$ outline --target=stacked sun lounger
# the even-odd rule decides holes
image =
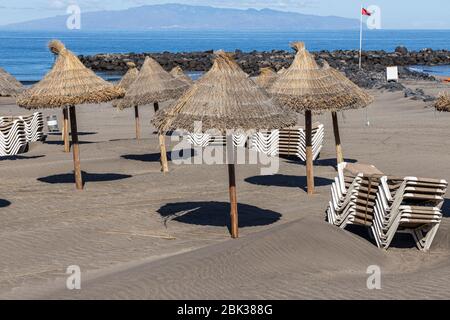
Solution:
[[[448,184],[445,180],[426,179],[413,177],[398,178],[390,177],[382,177],[378,190],[375,202],[374,215],[374,222],[371,228],[377,244],[381,248],[388,249],[394,237],[398,233],[408,233],[412,235],[418,248],[425,251],[429,249],[440,225],[442,218],[442,214],[441,210]]]
[[[374,211],[375,199],[379,184],[379,181],[382,174],[376,167],[368,165],[342,163],[338,165],[338,174],[331,188],[331,198],[327,212],[327,219],[330,223],[343,228],[350,224],[371,227],[374,217]]]
[[[262,131],[255,134],[251,137],[250,146],[251,149],[264,153],[270,156],[282,155],[289,156],[295,156],[304,161],[306,160],[306,133],[304,127],[293,127],[280,130],[268,131]],[[313,160],[316,160],[319,156],[323,146],[324,132],[324,125],[316,122],[313,126],[312,138],[313,154]]]
[[[38,112],[28,116],[24,116],[18,117],[23,120],[25,124],[25,130],[28,142],[32,142],[41,141],[44,139],[44,122],[43,118],[42,113]]]
[[[11,156],[19,154],[25,151],[27,147],[28,143],[26,138],[25,125],[23,120],[17,119],[17,120],[6,122],[0,121],[0,157],[7,156]]]
[[[302,161],[306,161],[306,133],[304,127],[293,127],[280,130],[279,135],[279,155],[291,156],[295,156],[299,157]],[[313,160],[316,160],[319,156],[323,146],[324,132],[324,125],[316,122],[313,126],[312,139],[313,156]]]
[[[44,138],[44,123],[42,113],[38,112],[28,116],[6,117],[0,117],[0,124],[5,124],[16,120],[20,120],[24,122],[26,136],[27,142],[32,143],[30,142],[42,141]]]
[[[427,179],[412,177],[390,177],[385,175],[373,166],[343,163],[338,166],[338,176],[332,185],[331,192],[331,200],[326,212],[328,222],[337,226],[344,228],[350,224],[364,226],[370,228],[375,239],[377,246],[384,249],[388,249],[397,233],[407,233],[412,235],[418,248],[424,251],[429,250],[443,217],[441,210],[448,185],[445,180]]]
[[[208,134],[195,134],[191,133],[186,136],[187,140],[191,145],[199,147],[216,146],[226,146],[226,136],[220,135],[215,136]],[[234,145],[238,147],[245,147],[246,143],[248,139],[248,136],[244,134],[234,134],[233,139]]]
[[[266,154],[270,156],[274,156],[278,155],[279,145],[279,130],[275,130],[273,131],[263,131],[253,134],[251,138],[250,149]]]

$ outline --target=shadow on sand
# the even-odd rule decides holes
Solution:
[[[444,199],[444,203],[442,207],[442,213],[445,218],[450,218],[450,199]]]
[[[53,145],[58,145],[63,146],[65,142],[57,140],[59,141],[47,141],[43,142],[44,144]],[[81,145],[86,144],[93,144],[96,142],[84,141],[79,141],[80,146]]]
[[[128,160],[132,160],[146,162],[160,162],[161,157],[160,153],[155,153],[151,154],[131,155],[123,155],[120,157]],[[183,150],[178,158],[181,160],[186,160],[191,158],[195,156],[195,152],[192,148],[187,150]],[[172,161],[172,157],[171,152],[167,152],[167,155],[168,161]]]
[[[10,156],[2,157],[1,156],[0,161],[7,160],[14,160],[12,161],[19,160],[28,160],[41,158],[45,157],[45,155],[33,156],[26,156],[16,155],[14,156]]]
[[[78,135],[81,136],[95,135],[99,133],[97,132],[78,132]],[[52,133],[48,133],[49,136],[61,136],[62,134],[63,133],[53,132]],[[70,132],[69,135],[70,137]]]
[[[7,200],[3,199],[0,199],[0,208],[2,208],[7,207],[11,205],[11,202]]]
[[[404,249],[412,249],[416,248],[416,244],[412,235],[408,234],[397,233],[394,237],[390,246],[391,248]],[[371,243],[375,246],[377,246],[376,242],[372,234],[372,231],[368,228],[363,226],[353,225],[349,225],[344,229],[354,235],[359,237]]]
[[[100,174],[94,173],[89,173],[82,171],[83,183],[92,182],[105,182],[121,180],[133,177],[130,175],[119,174],[113,173],[104,173]],[[75,183],[74,173],[68,173],[64,174],[54,175],[40,178],[36,179],[41,182],[52,184],[64,184]]]
[[[230,231],[230,204],[226,202],[212,202],[189,202],[171,203],[161,207],[157,212],[163,217],[165,225],[172,220],[188,224],[207,226],[215,226],[220,227],[227,226]],[[259,208],[254,206],[243,204],[238,204],[239,227],[248,227],[269,225],[279,221],[282,215],[276,212]]]
[[[329,159],[319,159],[313,162],[314,166],[332,167],[336,168],[337,166],[337,161],[334,157]],[[285,156],[287,157],[282,157],[282,158],[287,160],[287,163],[292,164],[305,165],[305,162],[300,160],[299,158],[291,156]],[[354,159],[344,159],[345,162],[350,163],[355,163],[358,161]]]
[[[296,188],[300,188],[307,192],[307,180],[305,176],[298,176],[286,175],[276,174],[278,175],[266,176],[256,176],[245,179],[246,182],[252,184],[265,186],[288,187]],[[318,187],[331,185],[334,181],[330,179],[319,177],[315,177],[315,186]]]

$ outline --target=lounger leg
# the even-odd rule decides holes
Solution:
[[[425,251],[429,251],[440,226],[440,225],[441,224],[437,223],[433,225],[431,229],[427,234],[425,238],[424,252]]]
[[[315,190],[314,181],[313,162],[312,139],[312,114],[310,110],[306,110],[305,113],[306,135],[306,162],[307,184],[307,191],[309,195],[314,194],[314,188]]]
[[[64,151],[65,153],[69,153],[70,152],[70,148],[69,129],[69,118],[68,109],[69,108],[65,107],[63,109],[63,135],[64,147]]]
[[[73,156],[74,168],[74,173],[75,177],[76,187],[79,191],[83,189],[83,184],[81,171],[79,151],[79,146],[77,126],[76,113],[75,106],[70,106],[69,110],[70,112],[71,131],[72,141]]]
[[[336,159],[338,164],[343,163],[344,161],[342,149],[341,144],[340,134],[339,130],[338,117],[336,112],[332,112],[333,127],[335,139],[336,151]]]
[[[135,111],[135,117],[136,135],[136,139],[139,140],[140,140],[141,137],[140,132],[140,126],[139,111],[139,107],[137,106],[134,107]]]
[[[155,113],[159,111],[159,106],[158,102],[155,102],[154,105],[154,111]]]
[[[165,135],[161,134],[159,134],[159,139],[161,158],[161,171],[164,173],[168,173],[169,171],[167,155],[167,152],[165,144]]]

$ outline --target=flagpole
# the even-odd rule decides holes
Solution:
[[[363,30],[363,15],[362,13],[363,9],[363,5],[361,5],[360,14],[360,42],[359,59],[359,67],[360,71],[362,67],[362,48]]]

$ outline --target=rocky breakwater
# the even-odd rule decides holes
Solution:
[[[406,91],[406,88],[399,84],[392,85],[386,82],[385,69],[389,66],[399,66],[399,75],[401,79],[425,80],[436,81],[435,78],[426,74],[409,70],[406,66],[419,65],[450,65],[450,50],[440,50],[424,49],[420,51],[410,51],[404,47],[398,47],[394,52],[378,51],[365,51],[362,55],[362,70],[358,70],[359,52],[352,50],[322,51],[313,53],[318,60],[324,59],[333,67],[342,71],[353,81],[362,87],[387,89],[392,91],[401,90]],[[127,69],[126,63],[132,61],[139,67],[143,64],[146,55],[155,58],[167,71],[178,65],[186,71],[207,71],[212,67],[213,51],[174,53],[169,52],[155,53],[100,54],[92,56],[80,56],[80,60],[88,67],[95,71],[117,73],[125,73]],[[256,51],[246,52],[235,50],[235,58],[244,71],[253,76],[257,75],[261,67],[270,67],[277,71],[283,68],[287,68],[293,61],[294,53],[290,51],[276,50],[261,52]],[[424,96],[417,98],[429,99],[430,97]],[[410,97],[411,92],[407,92]]]

